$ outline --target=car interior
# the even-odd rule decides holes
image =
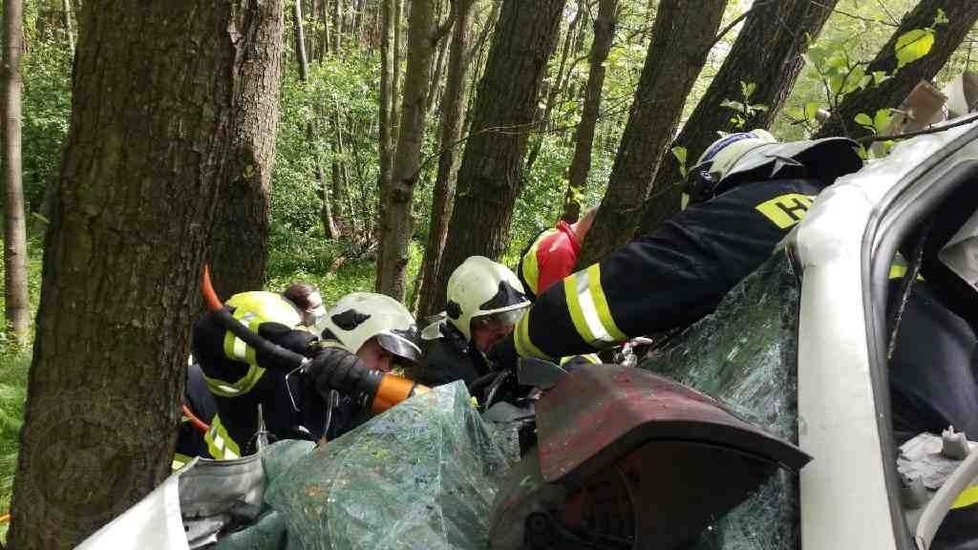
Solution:
[[[963,506],[961,495],[978,477],[978,447],[961,442],[978,440],[978,240],[978,165],[974,153],[978,133],[971,130],[944,148],[922,168],[911,174],[887,196],[864,240],[864,280],[868,279],[866,305],[871,368],[887,474],[888,492],[899,548],[948,548],[959,550],[978,548],[978,542],[957,534],[956,524],[978,521],[978,505]],[[964,448],[957,458],[949,458],[954,441]],[[923,467],[938,464],[943,468],[939,477]]]

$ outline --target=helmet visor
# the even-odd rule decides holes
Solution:
[[[413,330],[395,330],[382,332],[376,335],[377,342],[382,348],[394,356],[415,363],[419,362],[421,355],[420,347],[416,344],[417,338],[417,332]]]
[[[525,306],[515,309],[493,313],[472,318],[472,326],[514,326],[527,311],[529,304]]]

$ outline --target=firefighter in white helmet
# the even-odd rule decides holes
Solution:
[[[461,380],[469,384],[492,370],[486,354],[492,346],[511,333],[516,323],[530,305],[523,286],[513,271],[501,264],[481,256],[472,256],[467,259],[453,272],[448,281],[445,317],[433,331],[431,327],[425,331],[434,333],[433,338],[428,344],[420,367],[414,375],[417,382],[431,386]]]
[[[341,298],[326,316],[322,333],[322,345],[341,348],[357,355],[366,367],[385,373],[412,368],[422,358],[416,322],[411,314],[401,303],[386,295],[366,292],[354,292]],[[369,418],[369,414],[354,397],[335,390],[324,392],[324,388],[317,388],[317,394],[329,393],[329,401],[324,408],[326,416],[318,421],[323,424],[323,431],[327,439],[335,438]],[[315,424],[312,418],[306,421]]]

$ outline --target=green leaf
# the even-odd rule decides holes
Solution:
[[[877,110],[873,118],[873,125],[877,132],[878,133],[883,133],[889,124],[892,117],[891,113],[889,109],[881,109]]]
[[[877,86],[891,77],[884,71],[872,71],[873,84]]]
[[[725,100],[721,102],[720,106],[732,109],[739,112],[745,110],[745,105],[739,101],[729,100]]]
[[[817,102],[809,102],[805,104],[804,111],[804,119],[810,121],[814,121],[818,111],[819,105]]]
[[[874,120],[868,114],[864,113],[859,113],[854,117],[854,121],[861,126],[872,129]]]
[[[685,178],[688,172],[687,166],[686,165],[688,152],[686,148],[681,146],[676,146],[669,149],[673,155],[677,160],[679,164],[681,174],[685,180]]]
[[[931,29],[914,29],[899,36],[896,41],[895,52],[898,63],[897,67],[898,69],[927,55],[931,49],[935,40],[934,31]]]
[[[757,84],[753,82],[746,83],[740,80],[740,85],[742,93],[743,98],[745,102],[749,100],[756,90]]]
[[[936,27],[936,26],[949,23],[949,20],[945,13],[943,9],[938,8],[937,13],[933,22],[932,26]]]

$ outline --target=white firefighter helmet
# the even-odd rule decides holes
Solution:
[[[467,340],[471,340],[471,323],[473,319],[495,316],[504,324],[514,324],[530,305],[523,286],[514,272],[501,264],[482,256],[471,256],[455,269],[448,280],[446,312],[449,320],[464,336]]]
[[[400,303],[387,295],[365,292],[354,292],[341,298],[327,315],[323,335],[324,339],[338,342],[351,353],[356,353],[369,339],[376,338],[379,345],[393,355],[414,362],[420,361],[421,352],[418,342],[418,333],[415,321],[411,313]]]
[[[781,143],[766,130],[756,129],[751,131],[726,135],[717,140],[706,149],[690,172],[686,184],[686,190],[692,203],[706,200],[741,182],[773,179],[779,177],[813,177],[828,185],[840,176],[860,170],[863,163],[857,152],[858,144],[846,138],[837,137]]]

